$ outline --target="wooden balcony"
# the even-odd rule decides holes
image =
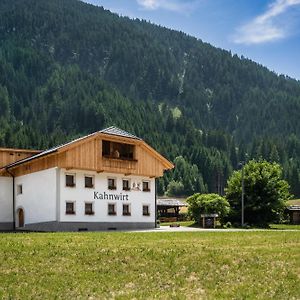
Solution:
[[[126,172],[130,173],[132,171],[136,170],[137,166],[137,160],[133,159],[116,158],[108,156],[103,156],[102,159],[102,166],[103,170],[108,171],[110,170],[115,171]]]

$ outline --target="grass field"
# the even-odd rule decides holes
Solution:
[[[272,224],[271,223],[270,228],[273,229],[288,230],[300,230],[300,225],[284,224]]]
[[[270,229],[288,230],[300,230],[300,225],[282,224],[270,224]],[[159,224],[162,226],[169,226],[172,224],[180,224],[180,226],[187,227],[198,227],[200,226],[193,221],[181,221],[179,222],[166,222]],[[251,228],[254,229],[255,229],[255,227]]]
[[[296,231],[264,231],[260,232],[212,232],[159,233],[60,233],[0,234],[0,299],[7,299],[300,299],[300,234]]]
[[[196,226],[197,224],[196,225],[194,221],[180,221],[178,222],[166,222],[160,223],[160,226],[170,226],[172,224],[180,224],[180,226],[184,226],[189,227]]]

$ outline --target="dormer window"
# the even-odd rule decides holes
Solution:
[[[129,160],[134,160],[134,158],[135,146],[130,144],[120,143],[102,140],[102,156],[108,158],[116,159]]]

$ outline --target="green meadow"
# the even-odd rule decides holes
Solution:
[[[300,231],[269,231],[255,232],[222,232],[132,233],[128,232],[82,233],[15,233],[0,234],[0,299],[300,299]]]

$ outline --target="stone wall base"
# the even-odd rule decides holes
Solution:
[[[5,222],[0,222],[0,231],[9,231],[13,230],[13,222],[7,222],[3,223]]]
[[[51,222],[46,222],[30,224],[26,224],[21,230],[36,231],[46,231],[44,232],[63,231],[67,232],[70,231],[99,231],[130,230],[147,229],[151,229],[155,228],[154,222],[144,223],[146,222],[140,222],[136,223],[132,222],[118,222],[114,223],[110,222],[58,222],[55,221]]]

